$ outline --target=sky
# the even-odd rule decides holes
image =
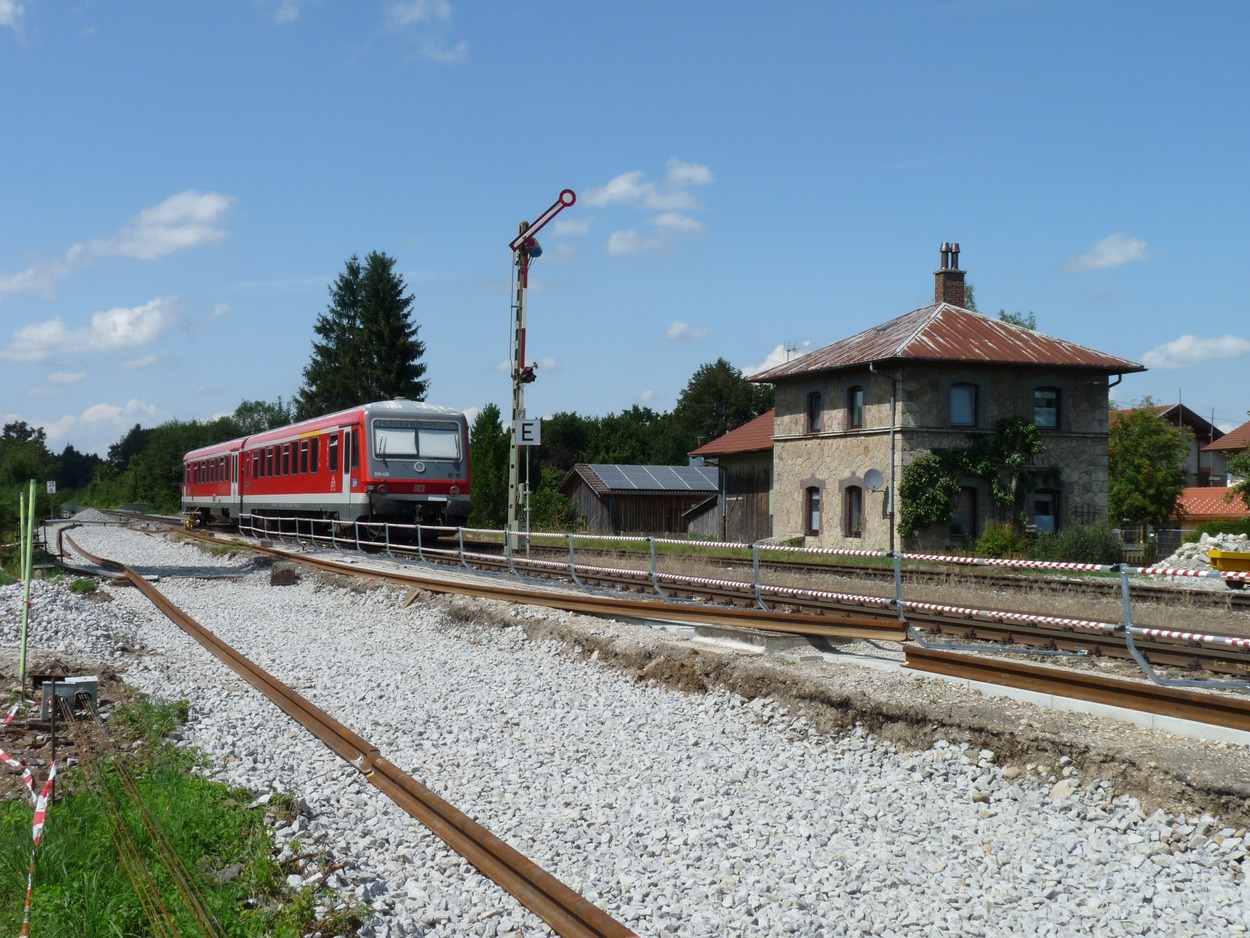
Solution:
[[[843,0],[594,3],[433,0],[238,0],[193,5],[156,0],[0,0],[1,163],[0,168],[0,421],[44,428],[49,448],[103,454],[132,427],[226,415],[246,400],[289,400],[298,391],[330,286],[353,254],[388,253],[412,294],[432,402],[474,412],[490,402],[511,413],[512,237],[571,188],[577,199],[543,229],[527,292],[527,354],[539,376],[525,391],[528,415],[615,413],[637,405],[668,412],[698,367],[722,357],[749,374],[931,304],[941,242],[956,241],[981,313],[1033,312],[1039,331],[1147,365],[1111,390],[1115,404],[1178,402],[1229,430],[1250,412],[1250,296],[1243,281],[1249,249],[1250,5],[1239,0],[1183,5],[1145,0]]]

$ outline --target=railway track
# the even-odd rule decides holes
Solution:
[[[1191,719],[1195,711],[1184,698],[1193,691],[1163,686],[1158,682],[1195,683],[1182,678],[1161,678],[1153,670],[1202,671],[1242,679],[1234,682],[1211,681],[1211,690],[1237,690],[1250,675],[1250,638],[1152,629],[1125,629],[1122,624],[999,610],[954,609],[909,602],[902,618],[896,605],[874,596],[833,596],[798,590],[783,596],[792,611],[750,609],[758,596],[745,584],[668,574],[661,589],[662,602],[593,593],[597,589],[642,593],[656,592],[657,577],[651,572],[573,565],[468,552],[463,547],[423,549],[421,560],[456,564],[474,571],[571,580],[590,593],[542,593],[528,585],[514,586],[460,580],[439,582],[424,575],[369,572],[410,588],[472,595],[509,602],[542,605],[593,615],[683,622],[826,639],[862,639],[903,642],[906,655],[926,663],[917,669],[935,670],[934,661],[948,660],[956,677],[969,667],[957,658],[943,659],[941,655],[975,650],[949,643],[950,639],[980,643],[985,652],[1021,653],[1036,651],[1143,662],[1153,683],[1127,680],[1119,691],[1106,691],[1106,696],[1120,696],[1119,706]],[[360,575],[355,565],[249,543],[249,548],[338,574]],[[1076,689],[1087,676],[1073,668],[1049,668],[1046,693],[1066,696],[1062,685],[1066,674]],[[1016,686],[1011,680],[994,681],[993,674],[1007,675],[1009,668],[983,668],[981,679]],[[1179,691],[1172,711],[1154,710],[1172,689]]]
[[[113,569],[146,597],[169,619],[353,767],[382,792],[550,926],[557,934],[571,938],[634,938],[634,932],[591,903],[391,762],[373,745],[208,631],[133,569],[117,561],[95,556],[67,538],[72,549],[103,568]]]

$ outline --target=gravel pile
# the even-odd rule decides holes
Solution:
[[[1066,761],[1044,775],[999,765],[994,752],[942,741],[920,752],[905,751],[860,729],[831,737],[767,699],[673,693],[577,659],[566,645],[528,639],[524,625],[563,614],[479,603],[479,620],[452,618],[437,602],[402,604],[407,594],[384,588],[358,592],[323,586],[307,575],[291,586],[272,587],[268,573],[251,572],[237,580],[165,580],[160,587],[197,620],[365,737],[400,766],[643,936],[1038,935],[1250,935],[1250,836],[1215,817],[1152,813]],[[86,603],[41,584],[36,597],[37,642],[106,657],[142,690],[192,701],[191,743],[215,755],[221,779],[261,793],[280,789],[300,795],[309,809],[276,835],[286,851],[321,845],[347,864],[330,882],[378,910],[363,934],[377,936],[540,936],[548,929],[473,870],[158,614],[132,589],[111,589],[113,603]],[[179,564],[174,544],[122,530],[99,527],[74,532],[85,548],[138,565]],[[11,644],[14,593],[4,590],[2,642]],[[919,684],[939,707],[945,684]],[[596,621],[592,628],[608,633],[635,628]]]
[[[1210,563],[1209,550],[1216,550],[1234,552],[1250,552],[1250,536],[1242,534],[1227,534],[1211,535],[1203,533],[1198,541],[1184,544],[1171,556],[1159,562],[1158,566],[1171,568],[1209,571],[1213,569]]]

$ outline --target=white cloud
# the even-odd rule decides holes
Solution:
[[[63,258],[37,261],[25,270],[12,274],[0,273],[0,299],[7,294],[40,292],[49,295],[56,281],[76,269],[104,257],[121,256],[150,260],[178,251],[223,239],[229,233],[222,227],[223,215],[237,199],[217,193],[203,193],[187,190],[141,212],[129,221],[113,236],[71,246]]]
[[[805,340],[797,345],[777,345],[761,364],[744,367],[740,372],[745,376],[750,376],[790,361],[810,350],[811,346],[811,340]]]
[[[83,372],[68,373],[62,372],[56,372],[48,375],[48,381],[55,384],[67,385],[77,383],[83,380],[87,377],[87,373]]]
[[[662,239],[645,237],[633,229],[613,231],[609,237],[607,249],[610,255],[626,255],[635,254],[662,247],[666,244]]]
[[[705,326],[692,326],[680,320],[675,320],[665,331],[665,337],[672,341],[696,341],[707,337],[709,333],[709,328]]]
[[[76,439],[90,437],[98,439],[117,438],[137,422],[151,424],[160,422],[166,415],[153,404],[132,398],[125,405],[101,404],[94,405],[79,415],[68,415],[44,426],[50,442],[65,440],[71,435]]]
[[[553,233],[557,236],[581,236],[589,233],[593,218],[584,216],[570,219],[558,218],[552,224]]]
[[[131,308],[117,308],[93,314],[90,326],[70,330],[59,316],[47,322],[29,325],[18,330],[8,345],[0,349],[0,359],[27,362],[47,361],[64,354],[107,352],[150,344],[165,334],[177,321],[173,308],[174,298],[157,298],[142,306]]]
[[[273,19],[279,25],[284,25],[298,20],[302,14],[303,8],[311,2],[319,2],[319,0],[279,0],[274,8]]]
[[[421,57],[435,62],[452,64],[461,62],[467,59],[469,51],[469,43],[463,40],[451,47],[444,46],[441,40],[435,39],[429,39],[422,43],[420,53]]]
[[[9,27],[18,30],[24,13],[24,4],[9,0],[0,0],[0,27]]]
[[[1212,338],[1202,338],[1187,334],[1147,352],[1142,357],[1142,363],[1152,368],[1175,369],[1208,362],[1235,358],[1250,354],[1250,339],[1231,335]]]
[[[223,302],[215,305],[210,314],[210,319],[215,319],[229,316],[232,311],[232,305],[228,302]]]
[[[452,8],[448,0],[403,0],[403,2],[394,2],[387,4],[385,11],[389,23],[396,28],[404,28],[417,24],[432,22],[446,22],[451,19]]]
[[[655,389],[645,389],[637,396],[637,401],[643,404],[647,404],[657,399],[657,398],[662,392]]]
[[[1075,257],[1069,257],[1064,264],[1066,270],[1097,270],[1118,267],[1128,263],[1147,260],[1148,246],[1146,242],[1138,238],[1122,233],[1116,233],[1105,238],[1089,250]]]
[[[224,239],[228,233],[221,225],[225,213],[236,199],[217,193],[200,193],[194,190],[187,190],[135,215],[114,237],[89,242],[85,245],[76,245],[67,253],[67,260],[74,261],[81,255],[100,257],[116,255],[148,260],[155,259],[177,251]]]
[[[158,356],[154,355],[146,355],[123,362],[118,366],[121,371],[133,371],[146,369],[155,365],[159,360]]]
[[[691,236],[703,233],[703,224],[691,215],[702,208],[692,188],[709,184],[715,179],[707,166],[669,158],[664,182],[647,181],[643,170],[634,170],[617,175],[604,186],[590,189],[582,199],[584,205],[603,208],[630,207],[657,213],[646,221],[659,233],[653,237],[640,234],[637,228],[618,228],[609,235],[608,253],[616,256],[669,247],[677,235]]]

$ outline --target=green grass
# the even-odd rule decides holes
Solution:
[[[136,750],[129,742],[121,743],[127,770],[137,783],[141,801],[182,860],[201,898],[227,936],[301,936],[321,927],[323,935],[348,933],[359,923],[358,908],[346,908],[337,921],[316,923],[316,891],[287,889],[286,872],[273,859],[263,808],[249,808],[253,795],[192,774],[205,761],[197,751],[164,743],[164,737],[187,717],[187,703],[146,700],[119,710],[108,725],[115,739],[144,740]],[[45,938],[151,935],[151,929],[111,835],[99,788],[105,787],[117,804],[179,934],[200,934],[140,818],[140,812],[122,785],[117,766],[106,759],[93,786],[82,767],[58,778],[58,800],[51,806],[38,858],[31,917],[31,934]],[[31,807],[27,798],[0,804],[0,930],[18,934],[30,854]]]

